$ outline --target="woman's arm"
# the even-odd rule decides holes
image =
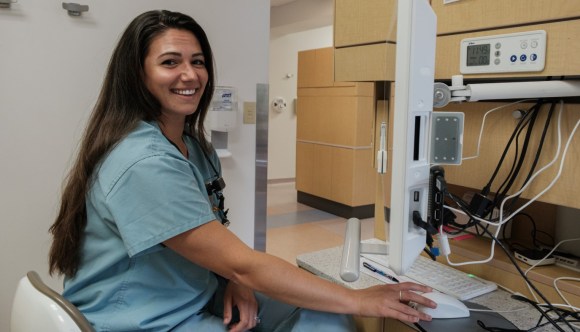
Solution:
[[[431,318],[415,310],[399,301],[400,291],[404,291],[404,300],[416,302],[434,308],[435,303],[409,290],[428,292],[430,288],[412,283],[378,286],[362,290],[352,290],[327,281],[298,268],[279,258],[251,249],[217,221],[213,221],[176,236],[164,242],[165,245],[195,263],[202,266],[235,282],[263,293],[275,299],[300,307],[323,311],[380,317],[390,317],[404,321],[415,322],[419,319],[427,320]]]

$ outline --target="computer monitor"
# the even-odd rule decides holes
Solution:
[[[368,246],[360,243],[360,221],[350,219],[347,224],[340,275],[344,281],[358,280],[360,256],[361,251],[388,254],[389,267],[398,274],[405,274],[421,252],[425,248],[427,235],[424,229],[414,224],[412,215],[417,212],[423,220],[427,220],[430,170],[429,155],[429,132],[433,101],[434,70],[435,62],[436,16],[427,0],[399,0],[397,6],[397,27],[395,89],[394,97],[395,101],[393,135],[391,198],[388,221],[388,247]]]
[[[427,220],[428,208],[430,165],[429,159],[430,123],[433,106],[433,94],[435,59],[436,16],[427,0],[398,0],[395,88],[395,102],[393,132],[392,176],[389,224],[388,230],[390,268],[399,274],[404,274],[426,246],[426,231],[413,223],[413,213],[418,212],[423,220]]]

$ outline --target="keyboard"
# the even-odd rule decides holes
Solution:
[[[463,272],[423,256],[419,256],[406,274],[405,276],[417,282],[428,286],[436,290],[454,297],[463,301],[491,292],[497,289],[497,285],[494,283]]]
[[[491,292],[497,289],[497,284],[466,273],[420,255],[413,264],[404,276],[395,276],[401,281],[412,281],[426,285],[438,291],[452,296],[463,301]],[[390,269],[386,268],[388,265],[388,255],[362,254],[362,256],[371,261],[386,269],[387,273],[393,273]],[[373,275],[376,278],[381,278]]]

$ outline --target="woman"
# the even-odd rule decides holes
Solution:
[[[203,123],[214,89],[213,56],[204,30],[190,16],[168,11],[149,11],[135,18],[126,29],[113,53],[100,95],[85,132],[77,159],[67,179],[58,216],[50,229],[54,239],[50,253],[50,271],[65,275],[64,296],[80,309],[97,330],[110,331],[150,330],[157,331],[244,331],[250,329],[266,331],[286,331],[290,330],[347,331],[354,330],[350,314],[394,318],[411,322],[431,318],[400,302],[412,301],[433,307],[434,303],[411,291],[428,292],[430,288],[410,283],[359,290],[350,290],[320,279],[277,258],[249,248],[221,223],[226,221],[220,201],[222,186],[219,159],[205,138]]]

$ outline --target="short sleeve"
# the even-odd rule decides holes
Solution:
[[[133,256],[179,234],[215,219],[205,191],[202,177],[192,164],[184,160],[167,155],[157,155],[144,158],[131,165],[119,178],[106,196],[106,204],[114,220],[128,252],[129,256]]]

